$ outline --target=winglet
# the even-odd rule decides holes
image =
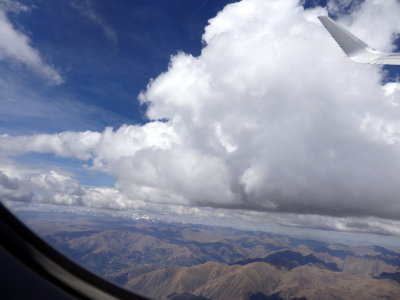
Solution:
[[[362,63],[374,63],[373,61],[380,57],[384,53],[374,50],[361,40],[327,16],[319,16],[318,18],[327,30],[339,45],[348,57],[354,61]]]

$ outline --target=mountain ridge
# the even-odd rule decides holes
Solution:
[[[167,222],[157,222],[153,220],[120,220],[95,217],[79,216],[74,219],[51,218],[47,217],[30,219],[30,225],[48,242],[85,267],[135,292],[148,297],[179,300],[206,299],[272,299],[276,300],[355,299],[381,299],[398,299],[400,284],[397,280],[400,269],[400,254],[380,246],[354,246],[297,238],[257,231],[243,231],[231,228]]]

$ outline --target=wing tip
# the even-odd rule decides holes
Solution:
[[[323,25],[336,42],[347,56],[352,60],[356,62],[362,63],[373,64],[383,64],[379,60],[389,54],[387,53],[381,52],[373,49],[364,42],[340,25],[338,24],[328,16],[324,16],[318,16],[318,18]]]

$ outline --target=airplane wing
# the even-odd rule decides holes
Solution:
[[[388,65],[400,65],[400,53],[387,53],[376,50],[372,48],[351,33],[346,29],[334,21],[330,18],[326,16],[319,16],[318,18],[327,30],[339,45],[348,57],[352,60],[360,63]]]

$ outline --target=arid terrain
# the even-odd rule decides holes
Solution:
[[[79,215],[57,216],[35,213],[24,217],[27,223],[47,241],[73,259],[96,273],[137,293],[155,299],[276,299],[318,300],[323,299],[400,299],[400,254],[379,246],[350,246],[338,243],[334,244],[308,239],[302,239],[262,232],[236,230],[236,229],[141,219],[127,219]]]

